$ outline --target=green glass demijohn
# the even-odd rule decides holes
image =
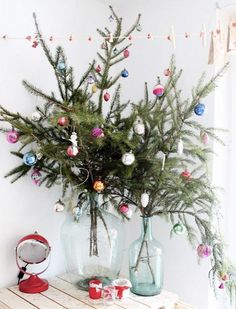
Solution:
[[[142,217],[142,228],[140,237],[132,243],[129,249],[129,268],[130,280],[132,284],[131,291],[138,295],[147,296],[151,296],[155,295],[160,294],[163,286],[163,252],[162,245],[153,237],[152,232],[152,217]]]

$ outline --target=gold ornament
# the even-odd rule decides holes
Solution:
[[[92,92],[95,93],[96,93],[98,89],[96,85],[94,84],[92,87]]]
[[[95,180],[97,181],[94,181],[93,185],[93,189],[97,192],[100,193],[105,189],[105,185],[103,181],[99,180]]]

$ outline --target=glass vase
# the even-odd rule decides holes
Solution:
[[[152,231],[152,226],[151,217],[142,217],[142,228],[140,237],[132,243],[129,249],[129,268],[130,280],[132,284],[131,291],[137,295],[148,296],[152,296],[161,293],[163,285],[163,251],[162,246],[157,240],[153,238]]]
[[[61,230],[61,236],[62,244],[64,248],[67,266],[67,270],[70,278],[70,281],[80,289],[87,290],[89,285],[89,281],[97,279],[101,281],[103,285],[109,285],[111,281],[117,278],[121,269],[124,247],[124,229],[123,222],[116,216],[101,208],[101,202],[99,202],[98,194],[88,196],[87,202],[83,204],[81,209],[83,214],[78,218],[74,217],[71,213],[68,217]]]

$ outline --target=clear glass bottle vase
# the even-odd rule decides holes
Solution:
[[[101,203],[98,194],[91,194],[83,205],[82,208],[82,215],[77,219],[70,213],[66,221],[63,225],[61,231],[61,239],[65,254],[68,274],[71,282],[79,288],[82,289],[87,290],[89,281],[95,279],[101,280],[104,285],[110,284],[112,280],[116,279],[119,275],[122,263],[124,248],[124,229],[123,222],[116,216],[101,208]]]
[[[132,284],[131,291],[137,295],[148,296],[160,294],[163,286],[163,251],[162,246],[157,240],[153,238],[152,231],[152,217],[142,217],[142,227],[141,236],[136,240],[132,243],[129,249],[129,268],[130,280]]]

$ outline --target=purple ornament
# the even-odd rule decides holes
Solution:
[[[219,289],[224,289],[224,283],[222,283],[219,285]]]
[[[212,253],[212,249],[209,245],[205,244],[200,244],[197,248],[197,252],[199,257],[201,258],[205,258],[210,256]]]
[[[104,137],[104,133],[103,129],[102,129],[98,127],[94,128],[93,128],[91,133],[93,137],[98,138],[100,138]]]
[[[9,131],[8,131],[6,135],[6,138],[8,142],[13,144],[17,142],[19,140],[19,136],[20,136],[19,132],[18,132],[13,129]]]
[[[42,175],[38,169],[34,169],[31,175],[31,178],[35,185],[39,185],[42,177]]]

